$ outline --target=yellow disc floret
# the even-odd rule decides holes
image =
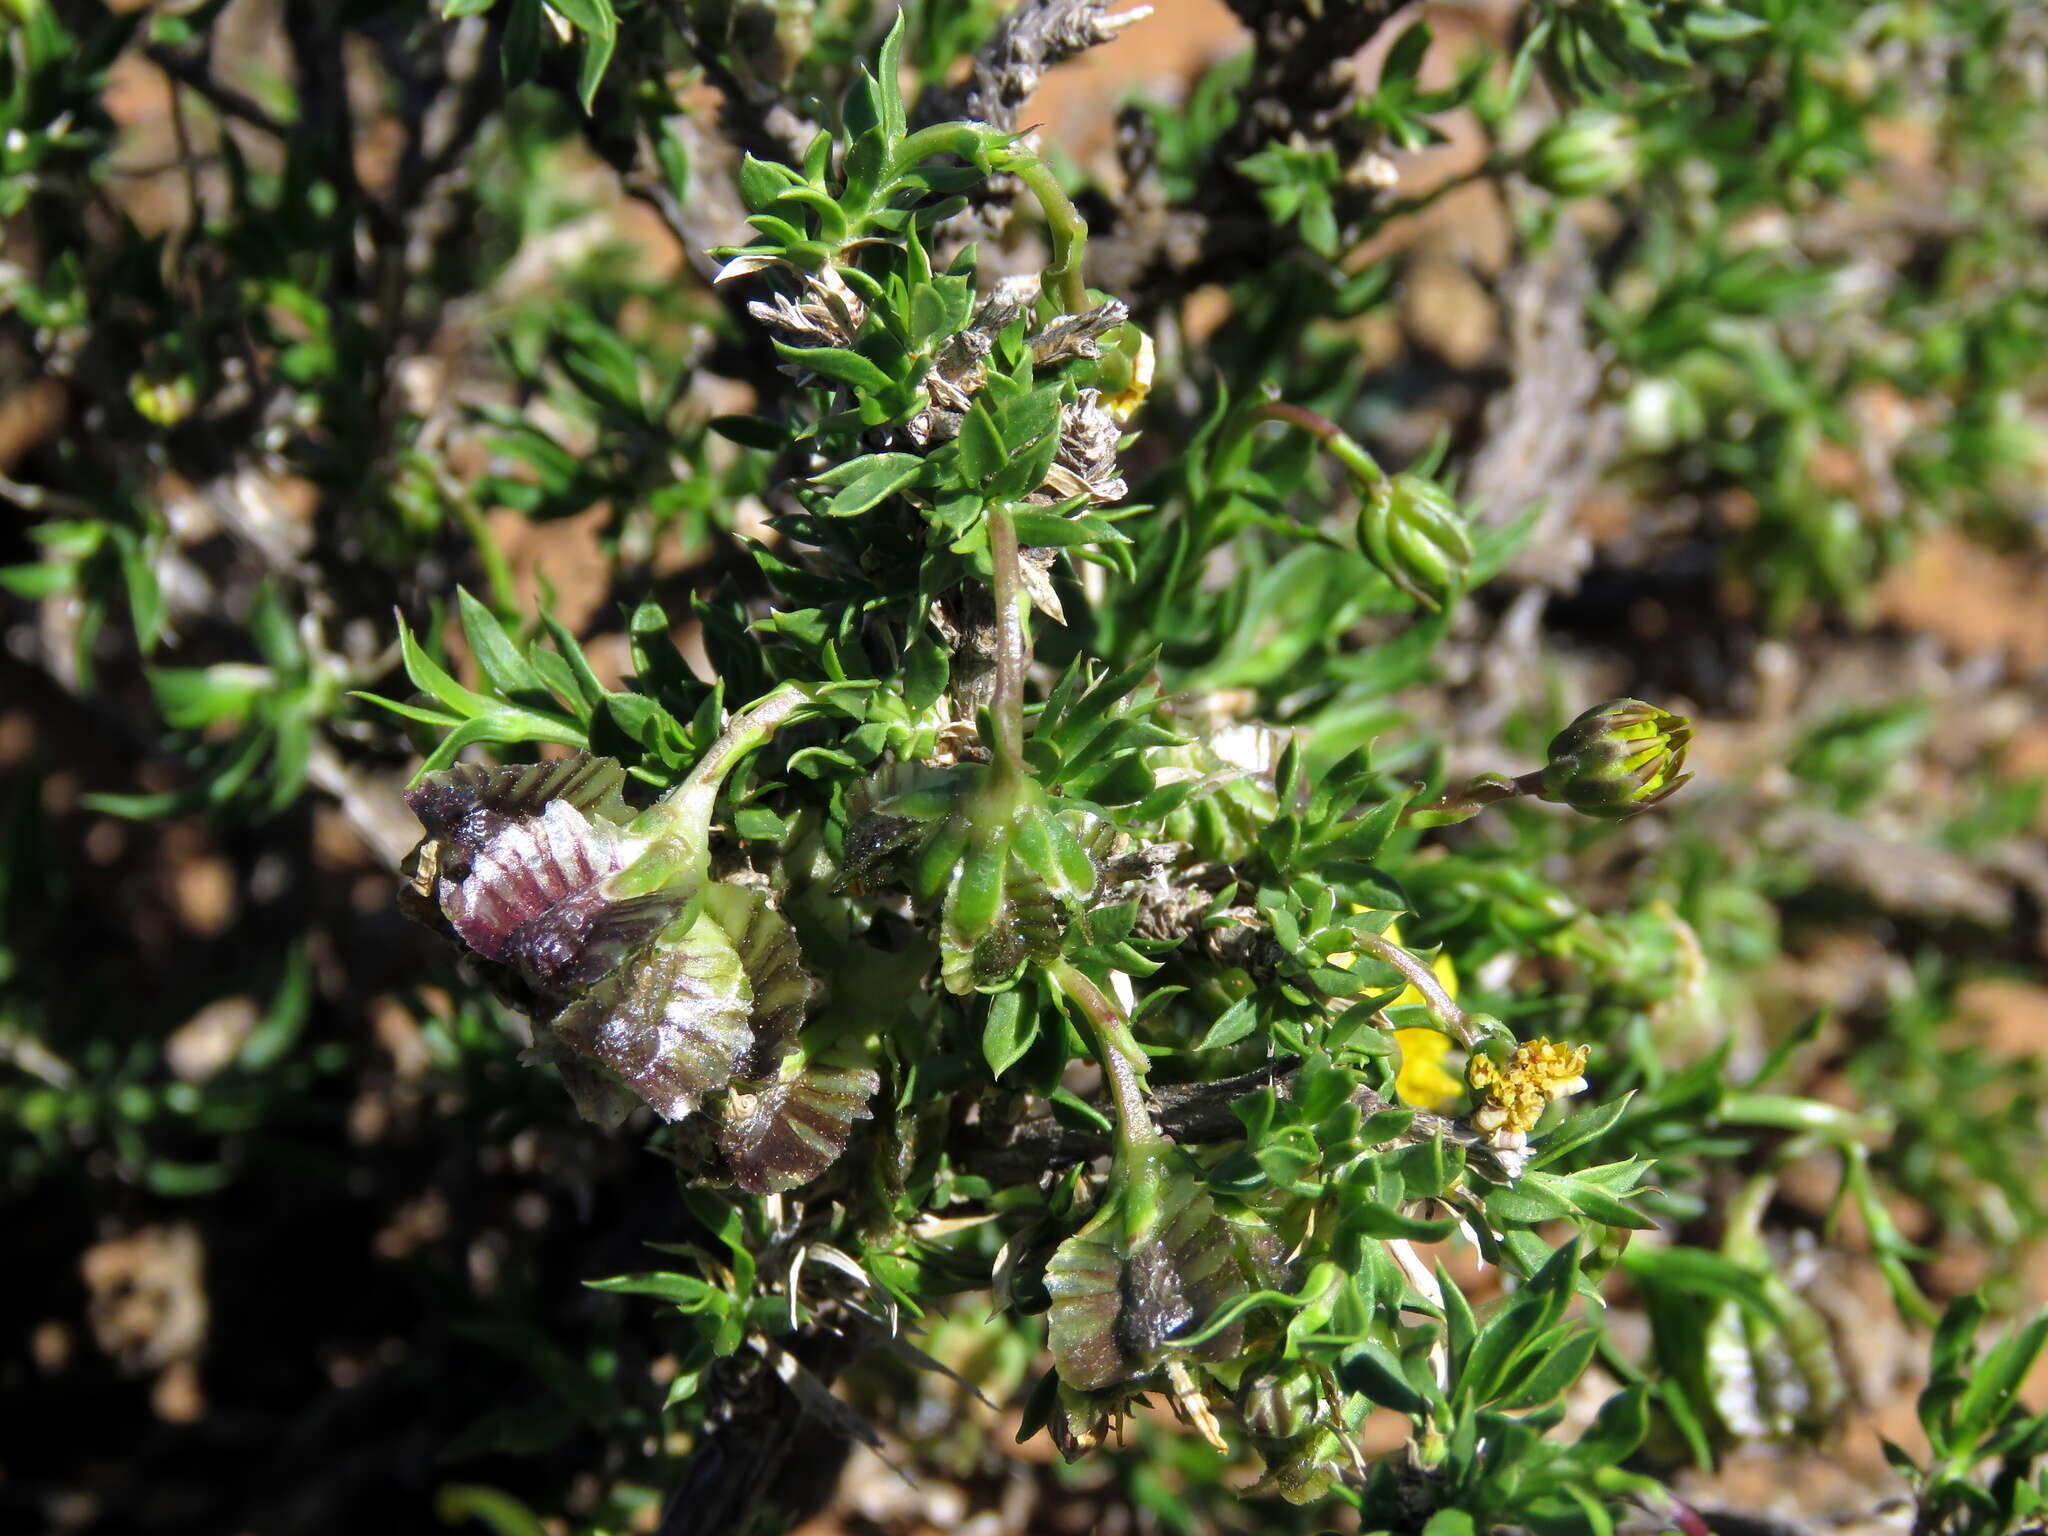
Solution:
[[[1467,1069],[1467,1081],[1480,1102],[1471,1119],[1476,1128],[1489,1134],[1497,1147],[1512,1149],[1523,1147],[1549,1103],[1582,1091],[1588,1086],[1583,1074],[1591,1052],[1587,1046],[1568,1047],[1542,1039],[1518,1045],[1504,1068],[1483,1054],[1475,1054]]]

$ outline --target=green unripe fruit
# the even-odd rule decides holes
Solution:
[[[1362,552],[1402,591],[1432,610],[1439,609],[1463,590],[1474,552],[1463,516],[1452,496],[1430,478],[1404,473],[1383,481],[1372,489],[1358,517],[1358,538]]]
[[[1595,107],[1575,110],[1546,130],[1530,148],[1524,167],[1529,179],[1545,190],[1562,197],[1600,196],[1622,189],[1637,177],[1641,156],[1631,120],[1622,115]]]
[[[1310,1429],[1319,1419],[1320,1395],[1314,1374],[1303,1366],[1274,1362],[1255,1366],[1246,1372],[1237,1394],[1237,1404],[1246,1427],[1254,1434],[1269,1440],[1290,1440]]]
[[[1552,739],[1537,791],[1541,798],[1566,805],[1587,815],[1612,819],[1623,818],[1664,800],[1691,776],[1682,772],[1692,732],[1689,720],[1638,700],[1622,699],[1602,703],[1578,717]]]

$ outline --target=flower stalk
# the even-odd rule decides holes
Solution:
[[[1091,979],[1063,958],[1047,964],[1047,977],[1077,1009],[1092,1050],[1104,1074],[1116,1123],[1116,1146],[1120,1163],[1131,1173],[1169,1143],[1154,1121],[1144,1088],[1149,1061],[1117,1004]]]
[[[1284,423],[1310,435],[1352,475],[1363,493],[1369,495],[1388,481],[1388,475],[1375,459],[1336,423],[1314,411],[1283,401],[1273,400],[1252,406],[1239,414],[1226,429],[1217,457],[1226,461],[1258,426],[1268,421]]]
[[[794,682],[785,682],[748,708],[736,714],[684,780],[630,824],[626,835],[653,839],[650,850],[619,876],[614,896],[622,899],[647,893],[687,879],[703,879],[709,871],[710,843],[708,832],[717,798],[729,774],[740,760],[766,743],[775,733],[814,701],[814,690]]]
[[[990,707],[996,739],[989,744],[995,760],[995,783],[1013,802],[1028,774],[1023,759],[1023,692],[1028,653],[1023,606],[1028,600],[1021,581],[1021,552],[1009,506],[993,504],[988,511],[988,532],[997,635],[995,682]]]
[[[1359,932],[1354,936],[1358,949],[1393,967],[1420,996],[1434,1023],[1469,1049],[1487,1039],[1488,1031],[1458,1004],[1429,965],[1400,945],[1377,933]]]
[[[998,167],[1016,176],[1034,196],[1045,219],[1053,258],[1043,272],[1043,291],[1056,296],[1064,312],[1078,315],[1090,308],[1082,268],[1087,231],[1086,223],[1047,163],[1035,154],[1014,146],[996,159]]]

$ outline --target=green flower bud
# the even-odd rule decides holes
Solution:
[[[1597,108],[1576,109],[1546,130],[1530,147],[1524,168],[1535,185],[1562,197],[1598,196],[1614,192],[1629,184],[1638,174],[1640,155],[1631,120],[1625,116]]]
[[[1689,720],[1635,699],[1606,701],[1578,717],[1552,739],[1537,791],[1541,798],[1568,805],[1586,815],[1619,820],[1666,799],[1691,776],[1682,771],[1692,733]]]
[[[1432,610],[1440,608],[1462,591],[1474,553],[1461,511],[1449,493],[1427,477],[1404,473],[1380,482],[1369,494],[1358,519],[1358,537],[1362,552],[1401,590]]]
[[[148,421],[161,427],[175,427],[189,418],[197,408],[199,401],[199,382],[195,370],[169,357],[153,361],[129,379],[129,398],[136,411]]]

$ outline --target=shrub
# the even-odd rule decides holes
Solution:
[[[216,1255],[216,1330],[264,1262],[312,1298],[364,1261],[338,1230],[417,1261],[418,1293],[382,1282],[333,1338],[285,1305],[281,1338],[392,1374],[361,1401],[422,1406],[417,1436],[344,1417],[376,1479],[295,1529],[377,1513],[534,1529],[780,1530],[818,1503],[804,1438],[863,1441],[987,1499],[1012,1428],[1097,1477],[1063,1494],[1167,1529],[1408,1531],[1706,1529],[1680,1481],[1741,1444],[1825,1437],[1853,1394],[1800,1238],[1843,1223],[1909,1324],[1935,1324],[1933,1247],[2014,1255],[2041,1233],[2039,1074],[1988,1063],[1941,1032],[1960,984],[2038,955],[2015,919],[2048,883],[2019,856],[2040,790],[1967,761],[1930,789],[1936,705],[1895,690],[1844,709],[1824,686],[1775,723],[1752,685],[1796,631],[1814,672],[1890,643],[1868,629],[1878,580],[1930,533],[2030,551],[2042,447],[2039,22],[2021,7],[1543,0],[1451,47],[1424,14],[1372,3],[1241,5],[1250,43],[1174,105],[1134,100],[1119,119],[1115,170],[1077,167],[1024,131],[1040,74],[1120,30],[1097,0],[903,8],[479,0],[257,8],[255,43],[221,4],[126,13],[21,0],[9,21],[5,206],[29,253],[5,277],[9,346],[59,392],[62,421],[0,487],[29,517],[2,583],[50,716],[111,722],[133,775],[81,804],[132,822],[145,865],[203,824],[246,869],[238,954],[165,962],[71,892],[94,876],[41,846],[76,825],[25,784],[0,887],[10,1181],[23,1208],[193,1215]],[[1888,1444],[1929,1532],[2038,1524],[2048,1435],[2017,1398],[2044,1325],[1972,1355],[1987,1301],[1966,1296],[1934,1328],[1924,1458]],[[1493,332],[1470,357],[1421,333],[1412,300],[1448,263],[1416,230],[1458,195],[1484,197],[1503,255],[1458,290]],[[108,74],[148,62],[169,91],[170,214],[111,195],[127,173]],[[1908,957],[1831,1019],[1784,978],[1808,937],[1878,933]],[[581,617],[507,545],[600,508]],[[365,916],[321,893],[331,805],[400,876]],[[319,1251],[259,1259],[236,1224],[319,1190]],[[219,1368],[228,1401],[305,1404],[319,1389]],[[682,263],[661,277],[619,236],[631,198]],[[350,1026],[401,998],[398,1077]],[[1924,137],[1919,183],[1881,178],[1902,124]],[[1584,509],[1602,496],[1631,515],[1596,545]],[[1786,1194],[1816,1163],[1836,1171],[1817,1205]],[[1618,658],[1628,622],[1673,638]]]

